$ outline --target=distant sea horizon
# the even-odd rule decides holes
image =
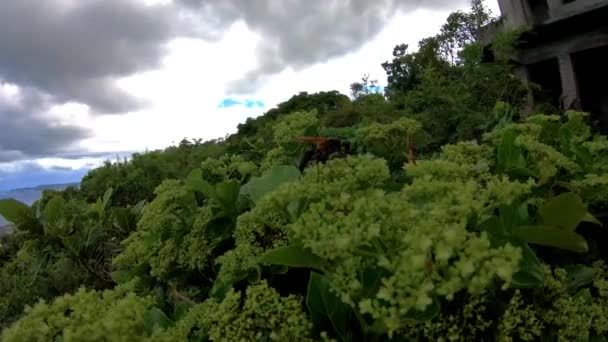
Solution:
[[[5,199],[12,198],[30,206],[37,200],[41,197],[44,190],[56,190],[60,191],[68,187],[73,186],[79,187],[81,182],[70,182],[72,183],[52,184],[45,184],[39,185],[32,187],[18,188],[10,190],[4,191],[0,191],[0,199]],[[2,235],[1,227],[9,225],[9,224],[0,214],[0,235]]]

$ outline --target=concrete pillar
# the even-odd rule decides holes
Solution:
[[[514,70],[514,75],[520,79],[527,89],[527,99],[526,104],[524,108],[522,108],[521,116],[524,117],[531,115],[534,109],[534,101],[533,92],[530,86],[530,80],[528,70],[526,66],[520,66]]]
[[[529,21],[528,14],[529,10],[526,3],[527,0],[498,0],[501,13],[501,15],[505,17],[505,22],[507,27],[517,27],[529,25],[531,22]]]
[[[562,91],[562,103],[564,108],[567,109],[571,108],[576,109],[580,109],[580,104],[577,81],[575,72],[571,57],[569,53],[564,53],[558,56],[560,75],[561,79]]]

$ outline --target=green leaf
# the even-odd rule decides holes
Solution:
[[[575,252],[588,252],[588,245],[585,239],[580,235],[574,232],[561,229],[551,226],[521,226],[513,229],[513,235],[529,243],[545,246],[558,248]]]
[[[568,192],[559,195],[548,200],[539,208],[538,212],[542,219],[544,224],[559,227],[570,231],[574,231],[579,223],[588,215],[587,208],[580,197],[574,193]]]
[[[592,155],[587,148],[581,145],[576,144],[572,144],[571,148],[575,156],[575,161],[580,164],[587,165],[591,164],[593,161],[593,159]]]
[[[259,267],[251,269],[240,269],[234,272],[228,277],[217,277],[214,282],[212,287],[209,293],[209,296],[219,301],[223,300],[228,292],[233,288],[233,285],[237,283],[247,279],[251,279],[255,281],[261,277]]]
[[[289,268],[288,266],[282,265],[271,265],[269,269],[270,273],[273,274],[285,274],[288,272]]]
[[[241,194],[249,196],[252,201],[256,203],[265,195],[273,191],[284,183],[292,182],[300,178],[300,173],[298,169],[292,166],[283,165],[281,166],[277,166],[272,169],[261,177],[256,177],[251,180],[241,188]]]
[[[577,288],[583,286],[590,284],[593,280],[595,274],[593,268],[583,265],[575,265],[565,268],[568,273],[568,288],[572,290]]]
[[[533,250],[525,243],[520,242],[511,244],[522,249],[522,258],[518,272],[515,273],[512,278],[512,285],[516,288],[541,288],[544,284],[544,274],[541,262],[537,257]]]
[[[139,215],[142,211],[147,202],[146,200],[141,200],[131,208],[132,213],[136,215]]]
[[[202,194],[208,198],[212,198],[215,197],[215,189],[213,185],[204,180],[202,174],[202,170],[197,168],[190,172],[186,179],[185,183],[187,187],[193,191],[198,192]]]
[[[235,210],[239,194],[240,188],[240,184],[236,181],[232,180],[217,184],[214,198],[218,201],[225,210],[231,211]]]
[[[300,216],[305,206],[303,201],[300,197],[300,199],[297,199],[287,205],[287,212],[292,221],[296,221]]]
[[[595,217],[589,213],[587,213],[582,219],[581,221],[583,222],[587,222],[599,225],[599,226],[603,226],[603,224]]]
[[[583,303],[587,305],[591,305],[593,302],[593,298],[592,296],[589,288],[587,288],[580,290],[574,297],[574,299],[579,300]]]
[[[261,258],[262,263],[277,265],[281,265],[298,268],[310,268],[322,271],[324,270],[323,266],[324,260],[307,249],[293,245],[292,246],[282,247],[271,250],[268,254]]]
[[[234,283],[232,282],[225,281],[218,279],[216,279],[209,293],[209,296],[219,301],[222,301],[225,297],[232,287]]]
[[[153,307],[144,314],[144,328],[147,334],[150,335],[158,328],[162,330],[166,329],[172,325],[171,320],[167,317],[165,313],[159,309],[155,307]]]
[[[346,337],[351,327],[349,323],[351,312],[351,308],[345,304],[332,291],[327,277],[311,270],[306,299],[306,304],[311,314],[313,321],[317,324],[322,325],[324,321],[329,321],[336,334],[343,340],[347,340]]]
[[[526,167],[526,162],[521,148],[515,144],[516,139],[519,135],[519,132],[512,130],[505,132],[499,145],[497,151],[497,165],[502,171],[506,171],[510,169],[522,168],[522,169]]]
[[[513,275],[512,282],[513,286],[517,288],[536,288],[541,287],[544,283],[544,274],[541,263],[532,249],[523,241],[512,236],[512,226],[507,229],[502,225],[506,223],[509,224],[513,222],[508,220],[501,220],[495,216],[482,223],[482,228],[486,230],[492,246],[496,248],[504,246],[508,243],[516,247],[522,248],[522,259],[519,265],[519,270]]]
[[[493,246],[501,246],[505,244],[507,240],[510,233],[510,226],[508,230],[504,225],[504,222],[499,217],[493,216],[480,224],[480,228],[488,233],[488,235]]]
[[[110,202],[111,197],[113,193],[113,189],[112,188],[108,188],[104,194],[103,196],[102,203],[104,209],[107,208]]]
[[[130,232],[136,225],[137,221],[131,209],[126,208],[122,208],[118,207],[119,208],[113,208],[111,212],[112,220],[114,227],[118,229],[123,232]]]
[[[25,204],[16,200],[11,198],[12,199],[4,199],[0,200],[0,215],[4,217],[8,221],[14,224],[19,224],[27,220],[31,215],[31,208]]]
[[[43,212],[43,218],[46,223],[51,226],[55,226],[59,225],[63,215],[65,203],[64,199],[60,196],[56,196],[49,200],[49,201],[46,205]]]
[[[111,273],[111,277],[113,281],[117,284],[121,284],[126,283],[133,278],[133,273],[127,270],[116,270],[112,272]]]
[[[172,316],[172,317],[174,321],[178,321],[185,317],[192,306],[192,304],[180,302],[181,303],[176,303],[174,309]]]
[[[515,203],[503,206],[499,208],[499,217],[502,225],[507,232],[511,230],[514,227],[529,224],[529,218],[528,207],[526,203]]]

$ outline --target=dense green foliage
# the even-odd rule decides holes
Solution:
[[[0,242],[0,322],[2,341],[570,341],[605,341],[608,336],[608,274],[605,225],[608,202],[608,139],[589,127],[587,114],[570,111],[520,117],[524,88],[509,74],[507,33],[493,62],[481,63],[485,49],[479,43],[479,29],[491,19],[480,1],[473,1],[471,13],[454,12],[438,36],[422,40],[418,52],[408,53],[405,45],[396,47],[394,60],[383,64],[390,82],[385,95],[370,91],[367,77],[353,87],[353,100],[336,92],[297,95],[260,117],[240,125],[237,133],[223,140],[205,142],[184,140],[179,146],[134,156],[133,160],[108,164],[87,174],[80,189],[47,193],[31,207],[12,200],[0,200],[0,213],[15,225],[16,232]],[[293,139],[303,135],[338,136],[353,143],[353,155],[310,166],[301,174],[295,166],[306,147]]]

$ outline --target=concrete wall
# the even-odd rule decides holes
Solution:
[[[568,3],[563,3],[563,0],[547,0],[550,10],[549,18],[547,21],[547,23],[561,20],[565,18],[591,11],[604,6],[608,5],[608,1],[604,0],[576,0],[572,2]]]
[[[506,27],[515,27],[528,26],[531,21],[529,10],[524,0],[499,0],[499,7]]]
[[[522,65],[516,73],[524,82],[528,83],[527,71],[528,65],[553,58],[557,58],[559,62],[559,71],[561,82],[563,101],[562,105],[567,108],[572,107],[577,108],[577,102],[580,98],[577,79],[571,57],[573,53],[583,50],[604,46],[608,46],[608,17],[605,22],[599,23],[599,27],[589,31],[563,36],[545,41],[540,41],[533,47],[526,48],[520,53],[519,61]],[[546,2],[546,15],[542,19],[534,15],[529,0],[498,0],[503,19],[501,28],[540,27],[559,27],[561,21],[568,18],[582,18],[576,16],[602,8],[608,6],[608,0],[576,0],[566,3],[562,0],[541,0]],[[528,103],[533,103],[529,96]],[[594,13],[603,13],[601,10]],[[562,30],[568,30],[565,26]]]
[[[546,24],[558,21],[569,17],[587,12],[608,5],[608,0],[576,0],[565,4],[563,0],[545,0],[549,10],[548,17],[543,20],[539,21],[533,14],[529,4],[530,0],[498,0],[501,13],[504,18],[506,27],[511,27],[532,26]]]

